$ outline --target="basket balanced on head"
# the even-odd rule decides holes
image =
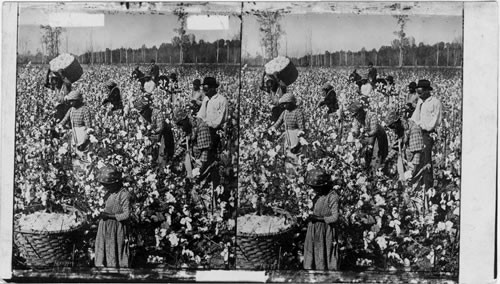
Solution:
[[[279,269],[281,253],[285,248],[284,242],[289,239],[294,230],[295,221],[288,213],[283,211],[279,212],[275,211],[276,216],[260,215],[253,213],[243,215],[237,218],[237,243],[236,264],[238,268],[251,269]]]
[[[56,265],[65,266],[70,266],[73,253],[73,238],[78,230],[81,229],[86,222],[86,218],[84,214],[76,208],[69,206],[63,206],[63,212],[59,213],[48,213],[41,211],[42,206],[34,206],[28,209],[33,213],[25,214],[21,214],[16,216],[14,232],[14,243],[18,247],[21,257],[26,258],[26,265],[37,267]]]
[[[63,71],[65,77],[73,83],[77,81],[83,75],[83,70],[81,66],[75,57],[69,54],[60,54],[60,55],[51,60],[49,63],[50,70],[54,72],[61,70]]]
[[[295,82],[298,77],[298,72],[295,66],[290,59],[282,56],[278,56],[264,65],[266,74],[271,75],[277,72],[277,77],[282,81],[288,86]]]

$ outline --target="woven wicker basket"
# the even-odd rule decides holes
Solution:
[[[80,64],[76,58],[77,57],[73,56],[73,61],[67,66],[63,69],[64,74],[68,80],[72,83],[76,82],[79,78],[80,79],[83,74],[83,70]],[[57,70],[52,70],[52,68],[50,69],[53,71],[59,71]],[[52,66],[52,65],[53,64],[49,65]]]
[[[285,83],[288,86],[295,82],[297,80],[298,76],[298,71],[297,69],[291,60],[290,60],[288,64],[279,71],[277,75],[279,79]],[[276,58],[267,63],[268,64],[276,59]]]
[[[292,61],[290,61],[288,65],[282,70],[278,73],[278,77],[288,86],[295,82],[297,80],[298,76],[298,71]]]
[[[237,268],[252,269],[279,269],[282,252],[287,248],[283,246],[290,238],[296,229],[294,224],[288,229],[277,233],[259,234],[253,234],[237,232],[236,264]]]
[[[21,230],[17,221],[15,222],[14,235],[14,243],[17,246],[22,257],[26,259],[26,265],[38,267],[53,266],[68,266],[72,265],[72,258],[74,250],[74,241],[77,231],[81,229],[86,223],[85,215],[77,209],[71,206],[63,206],[65,212],[75,212],[81,216],[83,221],[79,226],[68,230],[50,231]],[[42,207],[38,205],[28,208],[32,212],[39,211]]]

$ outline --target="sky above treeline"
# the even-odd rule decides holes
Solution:
[[[333,14],[301,14],[297,15],[285,15],[280,22],[284,34],[281,38],[279,52],[294,57],[305,55],[309,52],[316,53],[333,52],[342,50],[360,51],[363,47],[367,50],[378,49],[382,46],[388,46],[397,37],[394,33],[398,28],[397,21],[392,15],[355,15],[349,14],[345,15]],[[407,36],[414,37],[417,45],[421,42],[431,45],[441,41],[450,42],[462,38],[462,16],[447,16],[435,15],[431,16],[415,15],[410,17],[405,29]],[[254,39],[260,39],[258,25],[255,16],[245,16],[244,20],[243,35],[243,54],[248,53],[251,57],[263,52],[259,40]]]
[[[285,14],[280,22],[284,33],[280,41],[280,54],[293,57],[302,56],[310,52],[321,53],[327,50],[331,52],[342,50],[358,51],[363,47],[368,50],[390,44],[396,37],[394,33],[398,28],[396,20],[391,14],[390,9],[380,4],[368,4],[372,6],[348,6],[354,4],[346,3],[335,4],[336,11],[324,12],[325,2],[320,4],[304,2],[291,8],[292,13]],[[61,39],[60,51],[79,54],[89,50],[91,46],[96,50],[125,47],[132,48],[140,48],[143,44],[149,47],[158,46],[162,43],[169,43],[176,34],[174,30],[179,26],[176,16],[169,12],[151,14],[146,12],[136,13],[102,13],[103,22],[86,20],[86,14],[97,12],[81,8],[72,8],[66,4],[62,11],[80,12],[83,16],[82,27],[66,27]],[[406,30],[407,35],[415,38],[416,43],[434,44],[441,41],[450,42],[462,38],[463,28],[463,19],[461,15],[461,6],[456,4],[423,4],[419,3],[417,7],[419,12],[410,15]],[[18,35],[18,51],[24,54],[27,50],[34,54],[41,46],[41,36],[40,25],[49,23],[53,10],[28,7],[20,8]],[[243,14],[242,56],[255,56],[264,52],[260,42],[259,26],[254,15]],[[187,33],[193,33],[197,40],[214,41],[218,39],[239,39],[241,21],[237,14],[228,12],[229,22],[226,30],[187,30]],[[265,5],[282,5],[286,4],[254,3],[245,5],[244,11],[249,9],[270,8]],[[238,3],[234,3],[230,8],[238,9]],[[71,21],[73,25],[78,21],[73,17]],[[47,3],[48,7],[55,4]],[[97,25],[93,27],[87,26],[93,24]],[[352,13],[353,8],[358,12]]]

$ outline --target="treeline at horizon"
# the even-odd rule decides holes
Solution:
[[[250,66],[261,66],[270,60],[259,55],[252,57],[247,56],[242,59],[241,52],[241,40],[228,40],[220,39],[212,42],[207,42],[200,40],[183,47],[182,58],[181,57],[181,48],[171,43],[162,43],[159,48],[155,46],[151,47],[143,46],[137,49],[129,48],[106,49],[101,51],[88,51],[82,54],[76,55],[81,64],[147,64],[153,59],[160,64],[237,64],[241,62]],[[301,57],[289,57],[297,67],[320,66],[326,67],[347,66],[364,66],[371,62],[376,66],[461,67],[463,60],[463,48],[461,43],[448,43],[440,42],[433,45],[428,45],[421,43],[418,46],[414,44],[403,50],[403,65],[399,64],[400,51],[398,47],[386,46],[368,51],[363,48],[359,51],[338,51],[332,52],[326,51],[320,54],[308,54]],[[46,56],[39,52],[33,55],[29,52],[25,54],[18,54],[17,63],[22,64],[30,62],[34,64],[46,64],[55,56]]]
[[[333,52],[327,51],[323,53],[312,53],[299,57],[292,57],[288,56],[296,66],[306,67],[309,66],[322,66],[326,67],[345,66],[366,66],[370,62],[377,66],[391,66],[452,67],[461,67],[463,60],[463,48],[461,43],[454,42],[450,43],[440,42],[433,45],[427,45],[423,43],[416,44],[406,47],[403,51],[403,55],[402,66],[399,61],[400,53],[399,47],[387,46],[383,46],[378,49],[373,49],[368,51],[363,48],[359,51],[337,51]],[[253,57],[247,56],[242,60],[243,64],[254,66],[263,65],[270,60],[259,54]]]
[[[81,64],[142,64],[151,62],[153,60],[160,64],[208,64],[212,63],[221,64],[238,64],[241,59],[241,43],[239,39],[228,40],[221,39],[211,42],[207,42],[203,40],[193,41],[182,46],[171,43],[163,43],[159,46],[147,47],[143,44],[141,48],[121,48],[111,49],[107,48],[99,51],[87,51],[81,54],[74,54],[78,59]],[[18,54],[17,61],[18,64],[24,64],[30,62],[34,64],[45,64],[56,56],[48,56],[39,51],[35,54],[31,54],[29,51],[25,54]]]

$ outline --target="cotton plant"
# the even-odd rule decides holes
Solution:
[[[456,270],[455,262],[458,244],[453,229],[458,229],[460,175],[458,170],[460,158],[459,146],[460,124],[447,121],[444,127],[449,128],[447,140],[454,154],[447,156],[449,168],[437,170],[438,187],[424,191],[406,183],[400,184],[378,170],[374,177],[368,177],[361,168],[363,158],[358,154],[362,144],[349,132],[351,121],[349,117],[344,117],[342,137],[337,137],[337,129],[316,109],[311,109],[322,99],[318,92],[318,81],[327,76],[336,82],[335,90],[344,109],[350,102],[360,99],[354,85],[347,82],[349,70],[299,69],[299,79],[289,87],[289,91],[295,94],[305,115],[308,141],[306,163],[301,164],[295,177],[285,174],[282,149],[277,149],[282,143],[271,139],[267,129],[270,109],[263,108],[270,99],[258,89],[259,83],[256,79],[259,71],[248,67],[244,74],[241,105],[242,115],[240,121],[239,192],[240,206],[247,205],[256,211],[259,200],[290,210],[299,220],[305,220],[310,213],[314,196],[303,183],[305,172],[316,165],[330,170],[340,196],[340,217],[341,249],[357,256],[356,264],[360,266],[379,266],[388,269],[427,269],[431,262],[432,250],[423,250],[429,241],[449,248],[440,258],[444,259],[432,263],[442,269]],[[390,108],[404,105],[405,86],[416,78],[426,77],[437,84],[436,96],[440,98],[446,108],[452,108],[455,122],[460,116],[459,107],[461,88],[456,79],[460,77],[460,72],[415,70],[410,72],[404,71],[391,71],[401,96],[393,98],[392,104],[387,104],[387,98],[381,92],[374,92],[369,100],[369,110],[375,113],[381,122]],[[336,154],[337,158],[329,157],[319,153],[321,149]],[[434,162],[444,159],[442,149],[438,149]],[[387,131],[391,142],[394,138],[392,131]],[[356,245],[364,240],[366,247]],[[451,115],[451,111],[445,111],[445,115]],[[379,256],[387,261],[381,262]]]

